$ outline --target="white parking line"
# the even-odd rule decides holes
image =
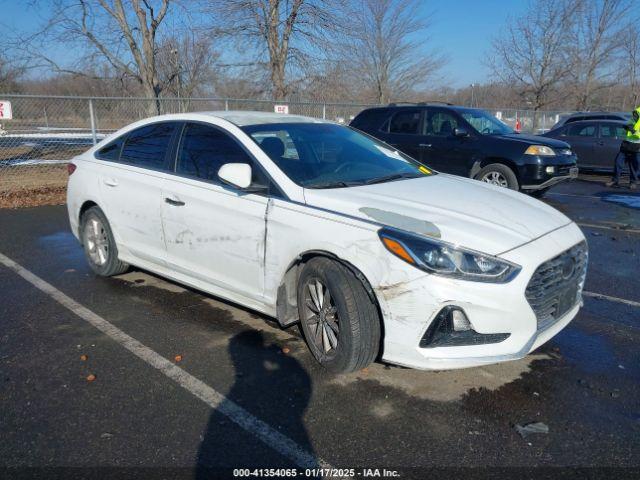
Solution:
[[[247,411],[214,389],[177,366],[153,350],[141,343],[98,315],[72,299],[42,279],[4,255],[0,253],[0,263],[12,270],[34,286],[121,345],[135,355],[164,374],[182,387],[248,432],[254,435],[268,446],[294,462],[301,468],[333,468],[328,463],[312,454],[293,441]]]
[[[596,199],[600,200],[602,198],[597,196],[591,195],[571,194],[566,193],[554,192],[548,192],[547,195],[550,196],[565,196],[570,197],[585,198]]]
[[[603,294],[585,291],[583,291],[583,295],[594,298],[601,299],[624,304],[636,307],[640,307],[640,302],[629,300]]]
[[[611,230],[616,231],[622,233],[636,233],[634,234],[640,233],[640,229],[627,228],[623,228],[614,226],[610,226],[598,224],[576,223],[581,227]]]

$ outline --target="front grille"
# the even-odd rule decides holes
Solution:
[[[559,149],[561,150],[556,150],[556,153],[559,155],[565,155],[569,156],[573,154],[572,153],[571,149]]]
[[[552,324],[575,306],[580,300],[586,274],[588,255],[587,244],[583,241],[552,259],[542,264],[537,268],[527,286],[525,293],[526,298],[536,315],[538,330],[543,330]]]

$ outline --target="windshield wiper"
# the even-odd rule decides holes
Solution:
[[[361,185],[361,183],[356,182],[334,181],[332,182],[327,182],[308,185],[304,186],[305,188],[314,189],[321,189],[342,188],[349,187],[357,185]]]
[[[404,178],[418,178],[424,176],[411,173],[405,173],[401,174],[397,173],[389,175],[368,180],[364,183],[368,185],[373,184],[386,182]]]

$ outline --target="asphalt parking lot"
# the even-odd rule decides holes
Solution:
[[[582,311],[563,332],[523,360],[459,371],[423,372],[376,363],[355,374],[335,376],[324,373],[314,362],[295,326],[285,331],[261,315],[137,270],[109,279],[94,277],[86,263],[80,245],[70,233],[65,206],[0,211],[0,464],[5,474],[25,473],[24,467],[57,467],[63,470],[37,470],[49,476],[86,475],[89,467],[111,467],[109,475],[196,477],[233,474],[232,468],[315,467],[356,468],[355,476],[364,476],[364,468],[397,470],[402,478],[427,478],[424,473],[440,467],[572,467],[577,479],[601,473],[606,478],[626,478],[640,473],[640,193],[607,188],[592,178],[554,187],[545,200],[580,224],[590,245],[590,262]],[[515,426],[542,421],[549,431],[522,438]],[[621,468],[611,477],[611,470],[581,470],[588,467]]]

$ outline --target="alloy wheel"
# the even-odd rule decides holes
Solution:
[[[109,242],[108,235],[101,221],[93,215],[87,221],[84,228],[84,238],[88,254],[92,262],[97,265],[101,266],[107,263],[109,256]]]
[[[304,308],[305,316],[304,320],[309,331],[310,335],[309,339],[319,351],[327,355],[334,353],[338,345],[339,331],[339,325],[336,306],[333,303],[329,289],[319,279],[312,279],[305,284],[304,293],[304,297],[305,303]]]
[[[481,181],[494,185],[502,187],[508,188],[508,182],[505,176],[501,173],[497,171],[490,171],[485,174],[481,177]]]

